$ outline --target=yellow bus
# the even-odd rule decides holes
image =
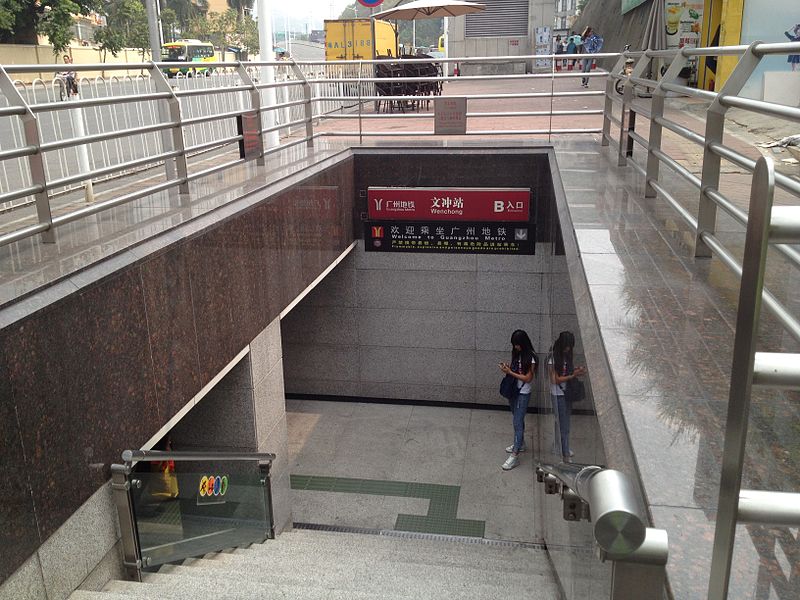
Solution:
[[[171,67],[163,69],[167,77],[173,77],[179,73],[194,76],[202,74],[207,76],[211,74],[213,68],[201,66],[197,63],[215,62],[216,58],[214,48],[212,44],[195,39],[183,39],[168,43],[162,45],[162,62],[180,62],[193,63],[192,66],[180,67]]]

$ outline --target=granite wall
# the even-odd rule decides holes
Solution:
[[[356,208],[363,218],[367,210],[366,191],[369,186],[446,187],[524,187],[532,189],[537,243],[535,256],[517,256],[364,252],[363,242],[282,322],[285,360],[286,392],[300,394],[506,405],[506,401],[498,394],[499,374],[497,362],[510,359],[510,334],[517,328],[526,329],[543,362],[555,335],[564,329],[578,330],[564,257],[560,255],[561,235],[556,216],[548,151],[540,149],[487,151],[458,149],[396,152],[389,161],[386,150],[355,155]],[[545,377],[538,377],[539,392],[531,402],[549,406]],[[306,368],[310,359],[315,365],[312,373]]]
[[[31,562],[43,546],[109,480],[109,464],[119,461],[122,449],[142,447],[207,384],[246,347],[352,242],[353,163],[349,158],[290,187],[270,188],[240,199],[198,219],[77,274],[0,311],[0,469],[4,473],[5,489],[0,508],[0,597],[12,592],[5,582],[23,563],[39,598],[65,598],[69,591],[44,572],[44,560],[37,566]],[[64,556],[76,550],[74,541],[61,550]],[[47,564],[59,567],[57,558]],[[87,574],[94,565],[83,565]]]

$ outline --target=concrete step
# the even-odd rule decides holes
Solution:
[[[95,596],[73,599],[78,600],[197,600],[198,598],[211,597],[215,600],[266,600],[281,599],[316,600],[435,600],[433,596],[423,598],[402,594],[383,595],[368,591],[340,590],[310,585],[290,585],[286,584],[268,585],[246,581],[200,580],[193,578],[184,579],[178,575],[155,574],[146,574],[144,583],[128,582],[110,582],[113,591],[94,592]]]
[[[184,581],[188,578],[200,579],[211,585],[225,581],[230,585],[243,581],[270,586],[283,584],[298,585],[312,585],[330,589],[364,590],[368,587],[372,591],[404,595],[410,592],[433,592],[441,597],[452,597],[456,594],[465,594],[471,598],[523,596],[531,589],[540,589],[549,593],[541,597],[557,597],[556,587],[551,576],[538,574],[523,575],[512,573],[494,574],[490,572],[454,566],[446,567],[411,565],[400,563],[389,564],[380,569],[367,565],[355,563],[338,564],[333,561],[329,564],[297,563],[276,568],[273,564],[258,562],[237,564],[233,561],[224,567],[217,561],[209,561],[212,565],[206,564],[191,567],[175,566],[169,570],[170,575],[179,575]]]
[[[296,530],[281,534],[276,540],[268,540],[262,544],[252,544],[251,548],[269,547],[270,543],[289,543],[293,547],[312,545],[324,548],[335,548],[355,546],[376,549],[382,548],[393,549],[404,547],[418,548],[422,552],[429,551],[434,554],[456,552],[462,556],[473,556],[479,558],[497,556],[505,556],[512,557],[518,554],[518,550],[538,550],[521,546],[511,546],[471,543],[467,541],[434,539],[423,539],[384,535],[330,532],[307,530]]]
[[[366,543],[362,546],[320,547],[312,544],[304,545],[291,544],[282,546],[272,546],[270,542],[239,551],[228,557],[239,557],[248,562],[285,564],[300,563],[324,564],[330,562],[339,563],[357,561],[379,569],[386,563],[402,563],[411,565],[448,567],[452,565],[473,569],[495,572],[527,574],[532,573],[547,574],[551,573],[551,567],[545,551],[521,547],[511,548],[497,548],[500,552],[484,552],[477,554],[467,553],[457,547],[432,550],[428,548],[421,549],[415,544],[403,544],[404,540],[398,540],[396,547]],[[234,559],[219,558],[220,561],[229,562]]]

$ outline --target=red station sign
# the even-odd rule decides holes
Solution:
[[[474,221],[479,222],[490,221],[511,222],[528,221],[530,214],[531,194],[529,189],[519,188],[395,188],[369,187],[368,192],[368,215],[371,220],[424,221],[436,220],[445,221]]]

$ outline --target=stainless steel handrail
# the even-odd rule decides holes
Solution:
[[[121,456],[123,461],[127,463],[133,463],[141,461],[211,461],[217,460],[236,461],[257,461],[272,462],[277,456],[273,453],[251,452],[228,452],[206,451],[166,451],[144,450],[124,450]]]
[[[593,465],[582,465],[570,463],[554,464],[539,464],[537,468],[555,477],[565,485],[589,506],[595,539],[602,549],[612,555],[621,556],[632,553],[643,544],[646,534],[646,519],[639,507],[632,484],[627,476],[622,472]]]

